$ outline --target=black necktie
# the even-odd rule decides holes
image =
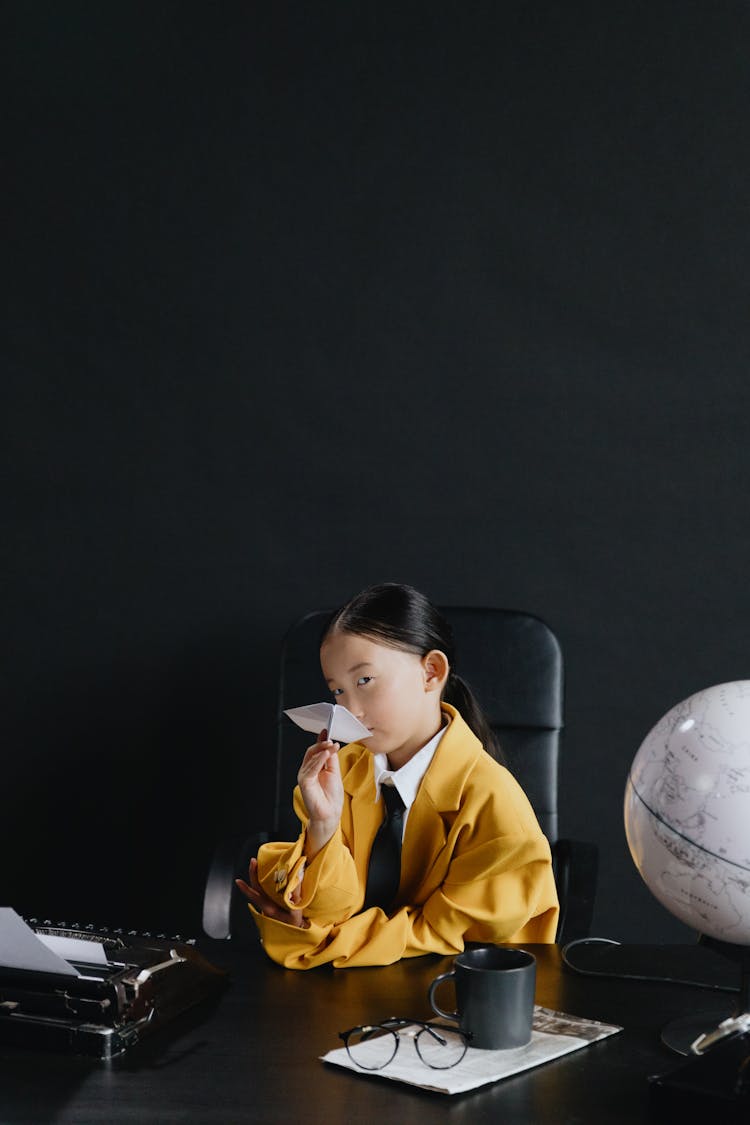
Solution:
[[[404,804],[395,786],[383,784],[381,789],[386,811],[373,843],[369,862],[364,909],[379,905],[386,913],[392,904],[398,890],[400,878]]]

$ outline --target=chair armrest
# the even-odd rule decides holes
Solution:
[[[246,877],[250,859],[256,855],[259,847],[270,839],[270,833],[259,831],[247,836],[224,837],[217,845],[208,873],[204,894],[202,922],[204,932],[211,938],[222,940],[241,937],[253,930],[245,899],[238,892],[234,882],[236,877]]]
[[[556,941],[560,945],[590,935],[598,875],[598,847],[593,843],[560,838],[552,846],[552,861],[560,905],[560,912]]]

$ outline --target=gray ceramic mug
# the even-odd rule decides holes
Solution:
[[[429,1001],[434,1011],[444,1018],[458,1021],[462,1031],[470,1035],[470,1046],[485,1049],[506,1049],[524,1046],[530,1041],[534,1006],[536,969],[535,959],[530,953],[517,949],[488,946],[466,951],[456,957],[453,971],[438,976],[429,986]],[[434,994],[440,985],[454,979],[457,1005],[456,1011],[446,1011],[437,1004]]]

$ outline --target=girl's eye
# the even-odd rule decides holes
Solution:
[[[372,680],[372,676],[364,676],[357,679],[357,686],[363,686],[367,684]]]
[[[341,694],[343,689],[332,689],[332,695],[335,697]]]

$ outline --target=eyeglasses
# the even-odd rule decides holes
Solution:
[[[452,1068],[462,1060],[468,1048],[470,1036],[455,1027],[396,1017],[392,1017],[374,1025],[364,1025],[339,1033],[350,1059],[359,1068],[370,1071],[382,1070],[395,1058],[402,1034],[412,1039],[420,1060],[431,1069],[439,1070]]]

